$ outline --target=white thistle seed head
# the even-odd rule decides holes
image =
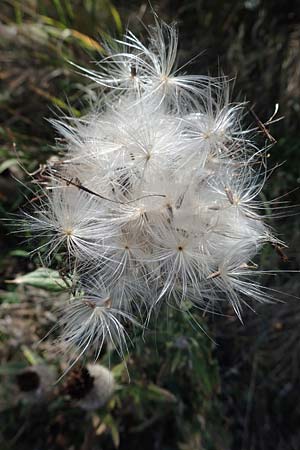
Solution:
[[[68,350],[78,349],[79,356],[92,346],[98,356],[104,341],[110,341],[122,357],[127,347],[127,324],[146,323],[149,313],[164,301],[180,306],[186,298],[205,310],[211,310],[227,298],[240,318],[242,305],[248,298],[268,302],[271,295],[252,280],[252,275],[259,272],[252,260],[265,243],[277,243],[269,227],[264,223],[265,205],[259,197],[268,176],[265,161],[265,148],[259,149],[253,137],[253,130],[243,128],[244,104],[230,102],[229,83],[225,78],[181,74],[175,67],[178,37],[176,28],[157,21],[149,30],[148,43],[143,43],[129,31],[122,40],[107,49],[109,55],[97,64],[97,71],[82,69],[83,73],[103,88],[103,98],[100,106],[82,119],[68,118],[53,121],[66,143],[63,163],[51,172],[48,184],[33,212],[25,217],[33,233],[43,239],[37,251],[45,254],[47,263],[62,251],[70,273],[76,273],[79,294],[72,299],[61,320],[64,329],[63,340]]]

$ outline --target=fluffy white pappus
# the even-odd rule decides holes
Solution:
[[[155,27],[149,27],[148,42],[144,43],[128,31],[123,41],[117,41],[99,63],[97,73],[83,68],[85,74],[102,86],[102,100],[84,117],[59,119],[53,122],[64,141],[64,158],[52,171],[47,184],[32,212],[27,214],[28,226],[36,236],[42,239],[37,251],[45,251],[49,265],[54,254],[63,253],[75,273],[78,295],[68,305],[62,318],[63,340],[68,350],[78,347],[77,358],[92,346],[97,356],[106,340],[112,343],[122,357],[126,350],[129,328],[138,322],[145,324],[154,310],[159,310],[164,303],[184,309],[187,300],[205,311],[213,311],[227,299],[241,319],[241,306],[248,300],[269,301],[273,293],[255,283],[252,275],[265,273],[252,262],[265,244],[281,245],[264,221],[274,203],[263,201],[262,190],[271,173],[266,166],[266,149],[258,147],[253,137],[254,130],[244,126],[245,104],[231,102],[229,82],[223,77],[216,79],[209,77],[182,75],[175,69],[178,40],[177,29],[156,20]]]
[[[63,330],[60,340],[61,347],[70,358],[73,364],[84,354],[90,350],[94,351],[95,361],[99,356],[104,344],[106,343],[113,347],[118,353],[123,358],[128,349],[127,344],[129,337],[125,327],[126,323],[130,323],[136,326],[138,325],[137,319],[129,313],[113,306],[113,300],[106,288],[98,290],[94,287],[89,291],[83,292],[78,294],[77,298],[71,300],[69,304],[63,310],[59,323]]]
[[[122,108],[105,111],[101,117],[92,116],[78,121],[74,120],[66,127],[59,121],[55,121],[55,125],[67,141],[65,163],[69,177],[78,178],[87,187],[106,196],[118,199],[122,202],[129,198],[133,200],[138,196],[136,192],[146,190],[145,184],[158,177],[165,178],[166,172],[171,173],[182,164],[183,153],[185,148],[185,141],[180,135],[181,120],[177,117],[168,115],[162,111],[155,111],[149,102],[144,102],[137,105],[134,112],[129,108]]]
[[[147,272],[145,262],[144,264],[146,248],[146,244],[144,240],[138,240],[136,235],[127,233],[123,233],[116,239],[112,239],[107,243],[106,248],[105,255],[100,258],[97,265],[95,266],[95,270],[100,278],[104,280],[106,285],[110,288],[114,286],[123,276],[130,276],[134,280],[138,280],[140,277],[140,273],[144,273]]]
[[[92,411],[100,408],[104,406],[109,400],[113,394],[116,387],[116,385],[113,373],[105,367],[99,364],[88,364],[85,369],[86,369],[89,376],[92,381],[91,386],[88,391],[84,393],[83,397],[79,399],[78,404],[81,408],[87,411]]]
[[[104,223],[101,214],[101,206],[96,198],[81,190],[74,186],[62,186],[53,180],[54,186],[49,190],[45,191],[40,195],[35,203],[33,212],[29,213],[24,212],[24,220],[22,221],[25,225],[24,229],[31,231],[34,239],[40,238],[41,243],[36,250],[50,262],[54,254],[61,252],[66,252],[69,257],[74,257],[80,261],[96,258],[100,250],[100,244],[102,239]]]
[[[231,248],[213,272],[207,278],[207,285],[204,292],[214,292],[215,298],[215,302],[219,301],[230,300],[230,303],[238,317],[242,320],[242,306],[245,305],[249,306],[248,300],[254,300],[260,302],[269,302],[274,301],[273,293],[272,289],[265,288],[252,279],[257,277],[267,272],[259,270],[257,265],[251,261],[251,257],[254,257],[264,243],[264,241],[256,240],[249,236],[248,239],[244,239]]]
[[[98,70],[87,69],[76,65],[84,75],[105,88],[110,88],[121,95],[126,94],[134,94],[136,101],[133,106],[142,98],[146,100],[154,98],[158,108],[164,103],[170,109],[180,109],[188,104],[194,103],[195,99],[205,97],[205,90],[209,83],[218,88],[219,79],[203,75],[192,75],[181,73],[186,64],[180,68],[176,68],[178,44],[178,33],[175,25],[169,25],[157,19],[154,27],[148,27],[148,44],[143,42],[130,31],[125,34],[123,40],[115,40],[110,44],[104,44],[106,56],[97,64]]]
[[[197,97],[201,98],[209,82],[218,85],[218,80],[208,76],[198,75],[188,75],[181,72],[184,66],[176,69],[178,45],[178,33],[175,25],[169,25],[156,19],[155,26],[148,28],[149,38],[149,46],[144,50],[145,59],[144,69],[145,77],[145,90],[144,94],[146,98],[154,96],[158,99],[158,105],[165,104],[172,109],[179,110],[187,104],[193,103]],[[139,40],[133,35],[132,40],[137,49],[140,45]]]
[[[156,303],[165,296],[169,298],[173,295],[177,295],[178,289],[181,293],[183,298],[185,297],[189,286],[199,293],[199,297],[201,297],[201,282],[209,273],[209,269],[212,263],[210,255],[202,253],[199,244],[199,240],[197,234],[193,234],[181,229],[172,229],[166,230],[165,228],[162,230],[158,230],[156,238],[152,243],[153,253],[151,257],[156,268],[154,274],[156,283],[159,290],[159,296],[156,300]]]
[[[209,177],[208,184],[214,194],[219,196],[221,203],[235,209],[237,213],[243,214],[243,216],[256,220],[263,225],[262,218],[267,216],[267,212],[270,208],[267,202],[262,200],[261,194],[268,176],[268,172],[264,160],[252,157],[250,157],[242,163],[233,165],[231,163],[223,164],[218,177]]]
[[[243,131],[240,122],[244,113],[244,108],[242,104],[221,106],[217,103],[218,110],[215,111],[215,106],[210,105],[213,110],[207,111],[201,111],[203,106],[199,105],[198,111],[188,115],[183,119],[183,134],[186,139],[188,144],[185,151],[185,164],[190,167],[197,167],[205,170],[209,173],[215,175],[218,169],[222,170],[229,166],[233,169],[236,167],[247,166],[250,159],[253,165],[258,158],[259,152],[252,141],[252,137]],[[209,103],[213,104],[216,101],[212,99]],[[257,158],[253,157],[256,153]]]

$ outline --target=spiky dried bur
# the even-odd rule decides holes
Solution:
[[[174,68],[177,46],[176,28],[157,21],[156,26],[149,29],[149,46],[144,45],[129,31],[122,42],[115,41],[120,50],[108,49],[108,56],[99,62],[97,72],[82,69],[87,76],[103,87],[103,102],[90,114],[80,119],[68,118],[54,121],[54,125],[66,142],[64,161],[56,168],[49,169],[48,185],[34,213],[27,217],[34,233],[45,239],[41,247],[48,263],[56,252],[63,253],[71,271],[76,267],[79,295],[69,304],[61,321],[64,328],[63,339],[70,350],[78,346],[80,355],[92,346],[98,355],[104,342],[109,339],[122,355],[126,347],[126,325],[130,322],[135,324],[137,315],[145,324],[150,313],[164,301],[180,306],[187,297],[199,308],[213,309],[227,297],[240,318],[242,304],[249,298],[262,302],[271,300],[272,294],[252,281],[253,272],[260,273],[251,261],[266,242],[278,242],[264,222],[265,205],[258,199],[268,174],[265,163],[265,149],[258,149],[253,138],[253,130],[243,129],[244,104],[230,104],[228,82],[223,78],[181,75]]]

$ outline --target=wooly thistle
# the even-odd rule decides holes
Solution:
[[[23,222],[41,242],[37,249],[46,265],[51,265],[57,253],[62,255],[68,272],[76,282],[76,291],[60,320],[63,329],[62,340],[71,352],[77,348],[77,358],[91,347],[98,356],[106,340],[123,356],[129,337],[129,324],[146,326],[152,312],[159,309],[163,303],[182,309],[187,299],[198,308],[213,311],[227,299],[241,319],[241,307],[249,299],[264,302],[272,300],[272,291],[257,284],[251,277],[262,273],[252,261],[265,244],[282,245],[265,223],[266,207],[260,199],[260,193],[270,171],[266,167],[266,147],[259,149],[254,140],[258,128],[242,128],[245,104],[230,102],[230,87],[227,78],[180,74],[175,68],[178,39],[176,28],[156,20],[155,26],[148,28],[148,46],[128,30],[123,40],[106,47],[107,56],[98,63],[96,71],[80,68],[84,75],[102,87],[102,102],[89,115],[78,119],[66,117],[52,121],[65,142],[64,156],[60,163],[48,167],[46,186],[42,185],[39,200],[34,202],[34,211],[26,213]]]

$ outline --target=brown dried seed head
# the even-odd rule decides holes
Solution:
[[[61,393],[65,395],[69,395],[72,399],[79,400],[83,398],[90,392],[93,387],[94,383],[94,379],[90,374],[87,368],[83,367],[78,367],[69,372],[69,373],[64,384],[61,389]]]

